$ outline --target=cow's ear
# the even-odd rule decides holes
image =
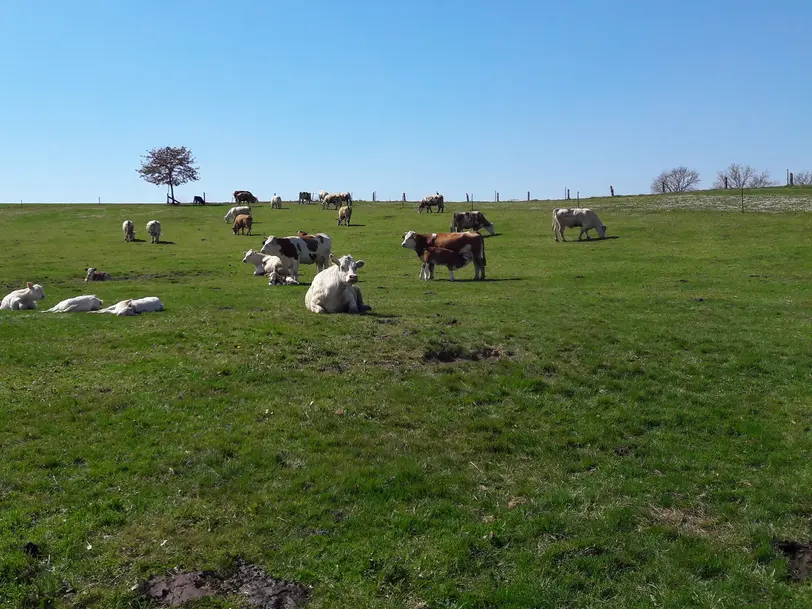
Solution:
[[[338,266],[340,266],[340,261],[335,255],[331,253],[330,256],[330,261],[334,264]]]
[[[364,260],[358,260],[356,263],[356,267],[359,268],[363,267],[365,264]]]
[[[33,284],[31,282],[27,282],[26,284],[27,288],[32,289],[33,289]]]

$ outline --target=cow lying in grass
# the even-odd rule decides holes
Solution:
[[[269,285],[279,285],[298,284],[298,282],[291,277],[281,259],[277,256],[262,254],[251,249],[246,251],[243,260],[244,263],[254,264],[255,268],[254,275],[268,275],[269,279]]]
[[[358,280],[357,271],[365,265],[363,260],[355,261],[351,254],[338,258],[331,254],[330,259],[333,265],[317,274],[309,287],[305,296],[305,305],[308,310],[318,313],[362,313],[372,308],[363,302],[360,290],[356,284]]]
[[[27,282],[26,288],[13,291],[4,297],[0,303],[0,310],[12,310],[37,309],[37,301],[45,298],[44,288],[40,285]]]
[[[84,295],[64,300],[45,312],[59,313],[78,312],[84,312],[97,311],[102,308],[103,301],[94,295]]]
[[[92,281],[107,281],[111,280],[111,276],[107,272],[99,271],[95,268],[92,267],[87,269],[85,280],[85,282]]]
[[[299,278],[299,264],[315,264],[318,271],[324,270],[328,265],[330,258],[331,238],[323,233],[312,235],[281,237],[271,236],[265,238],[259,253],[278,256],[281,260],[286,274],[298,282]]]
[[[138,299],[129,299],[121,301],[112,306],[91,312],[96,313],[107,313],[119,316],[131,316],[146,312],[152,312],[163,311],[165,307],[158,297],[145,297]]]

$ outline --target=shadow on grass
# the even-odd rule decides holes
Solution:
[[[137,243],[144,243],[147,241],[143,239],[134,238],[132,241],[132,242]]]
[[[611,240],[619,239],[620,237],[616,235],[608,236],[603,239],[598,238],[588,239],[580,239],[582,240],[575,239],[566,241],[566,243],[599,243]]]
[[[487,283],[495,282],[518,281],[523,281],[526,279],[522,277],[492,278],[487,278],[484,280],[479,280],[471,278],[463,279],[456,278],[454,282],[452,282],[448,279],[439,278],[439,279],[435,277],[434,282],[463,283],[478,283],[482,282]],[[431,283],[431,279],[430,281],[425,283]]]
[[[169,241],[160,241],[160,239],[157,243],[157,244],[164,245],[175,245],[175,242]]]

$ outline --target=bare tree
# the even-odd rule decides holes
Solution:
[[[701,181],[699,173],[695,170],[680,165],[680,167],[662,171],[651,183],[651,192],[656,194],[667,192],[673,192],[677,193],[695,190],[697,186]]]
[[[770,176],[769,171],[758,172],[756,169],[749,165],[740,165],[733,162],[726,170],[717,172],[717,178],[713,185],[713,189],[721,189],[725,188],[725,178],[727,178],[727,187],[736,189],[747,188],[760,188],[775,185]]]
[[[807,186],[812,185],[812,172],[800,172],[793,175],[793,181],[795,185],[802,186]]]
[[[172,204],[175,204],[174,187],[193,181],[199,180],[199,167],[194,166],[195,160],[190,150],[185,147],[165,147],[152,149],[142,156],[142,166],[136,170],[145,181],[157,185],[166,185],[170,187]]]

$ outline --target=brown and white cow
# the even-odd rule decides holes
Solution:
[[[85,282],[92,281],[107,281],[111,280],[110,274],[106,272],[100,271],[93,267],[86,269],[86,273]]]
[[[245,214],[239,214],[235,219],[234,224],[232,229],[235,236],[239,233],[246,235],[245,231],[247,228],[247,235],[251,236],[252,224],[253,220],[251,215]]]
[[[253,195],[250,191],[241,191],[237,190],[239,191],[234,191],[233,195],[236,202],[241,203],[258,203],[257,197]]]
[[[564,228],[581,227],[578,240],[580,240],[585,233],[588,240],[591,240],[588,231],[593,228],[601,239],[605,239],[606,226],[600,220],[594,211],[588,208],[554,208],[552,216],[552,227],[556,242],[560,234],[562,242],[567,240],[564,237]]]
[[[432,195],[428,195],[422,199],[419,205],[418,213],[422,213],[425,208],[429,212],[433,212],[432,206],[438,206],[438,212],[444,212],[444,196],[438,193]]]
[[[491,236],[495,234],[494,224],[488,221],[482,212],[478,211],[467,211],[463,212],[453,212],[450,230],[453,232],[462,232],[466,230],[473,230],[477,232],[484,228],[488,231]]]
[[[430,279],[430,272],[435,264],[439,264],[447,267],[450,273],[450,282],[455,280],[453,271],[462,268],[472,261],[473,255],[470,245],[466,245],[459,251],[455,251],[450,249],[439,247],[427,247],[420,257],[422,261],[420,277],[426,281]]]
[[[266,237],[260,250],[262,254],[274,255],[279,257],[282,261],[288,274],[297,282],[299,278],[299,264],[315,264],[319,272],[328,266],[330,261],[331,238],[322,232],[314,235],[280,237],[272,236]]]
[[[330,193],[325,195],[322,201],[322,209],[328,209],[333,208],[337,209],[341,207],[342,204],[345,200],[342,195],[344,193]]]
[[[475,280],[484,280],[486,263],[484,238],[478,233],[461,232],[445,233],[419,234],[414,231],[408,231],[404,236],[402,247],[415,250],[422,263],[424,254],[428,248],[441,248],[450,250],[462,256],[463,251],[470,250],[470,256],[475,268]],[[434,262],[428,262],[429,279],[434,279]],[[423,278],[423,269],[421,265],[421,278]]]

